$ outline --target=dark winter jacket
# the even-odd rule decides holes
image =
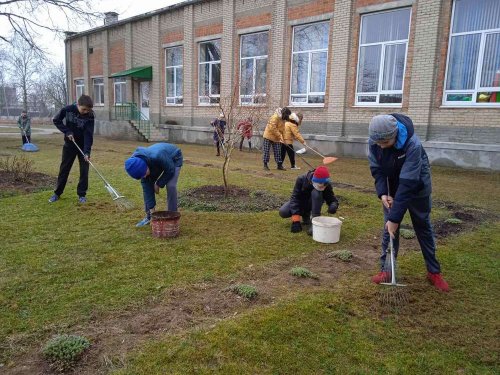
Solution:
[[[213,137],[214,143],[216,143],[220,141],[224,141],[224,134],[226,125],[226,121],[218,118],[211,122],[211,126],[214,128]]]
[[[383,195],[389,195],[393,197],[394,201],[388,217],[389,222],[400,223],[410,202],[413,198],[425,197],[431,195],[431,177],[429,159],[418,137],[414,132],[413,124],[410,118],[401,114],[390,114],[398,120],[398,133],[395,146],[383,149],[373,142],[369,141],[369,157],[371,173],[375,180],[376,191],[379,198]]]
[[[82,149],[85,154],[90,156],[91,148],[93,143],[94,123],[94,115],[93,111],[82,116],[79,112],[76,103],[62,108],[55,116],[53,120],[54,125],[65,135],[65,140],[68,141],[67,137],[72,134],[75,141]]]
[[[181,150],[176,145],[165,143],[158,143],[148,147],[138,147],[132,156],[139,157],[145,161],[151,173],[146,177],[141,179],[141,183],[143,188],[145,205],[147,210],[155,207],[156,203],[154,191],[154,186],[155,182],[161,189],[174,177],[175,172],[175,168],[183,166],[183,158]]]
[[[310,206],[309,202],[311,199],[311,194],[314,188],[311,180],[313,176],[314,170],[308,172],[305,174],[297,177],[295,185],[290,200],[290,211],[292,215],[299,215],[303,214],[306,208]],[[324,200],[329,206],[334,202],[338,207],[338,201],[333,191],[332,185],[328,182],[325,189],[323,192],[323,196]]]
[[[18,127],[27,135],[25,136],[30,136],[31,134],[31,120],[29,116],[24,117],[24,118],[21,116],[20,115],[17,121]]]

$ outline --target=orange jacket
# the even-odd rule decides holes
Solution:
[[[293,141],[296,140],[303,144],[305,143],[304,139],[300,133],[299,130],[299,126],[294,123],[288,121],[285,123],[284,142],[286,144],[293,144]]]
[[[271,141],[276,142],[281,142],[285,139],[283,137],[285,130],[285,121],[281,119],[282,118],[276,113],[271,116],[264,132],[263,137]]]

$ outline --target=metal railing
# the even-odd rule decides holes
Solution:
[[[152,121],[146,119],[136,104],[130,102],[128,103],[124,103],[120,105],[116,105],[112,107],[111,116],[111,120],[119,120],[132,121],[137,129],[149,140],[151,133],[151,129],[153,125]]]

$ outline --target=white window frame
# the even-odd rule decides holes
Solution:
[[[221,48],[222,50],[222,41],[220,38],[214,39],[198,42],[198,59],[199,63],[198,68],[198,106],[218,106],[220,101],[220,91],[221,89],[219,81],[219,94],[212,95],[211,93],[212,81],[212,77],[213,65],[219,64],[222,69],[221,60],[212,61],[204,62],[200,62],[201,54],[201,48],[202,44],[208,43],[216,41],[220,41]],[[204,65],[207,64],[210,66],[209,71],[209,96],[200,95],[200,83],[201,71],[202,65]],[[210,103],[212,97],[219,100],[214,103]],[[208,102],[204,102],[201,100],[208,100]],[[221,81],[222,79],[222,73],[221,75]]]
[[[184,73],[183,66],[184,58],[183,53],[184,55],[184,50],[183,45],[177,45],[175,46],[166,47],[165,50],[164,60],[165,62],[165,105],[172,106],[183,106],[183,91],[178,96],[177,89],[177,83],[178,69],[181,67]],[[177,65],[167,66],[167,50],[174,48],[178,48],[182,48],[182,65]],[[174,80],[173,84],[174,88],[174,96],[172,97],[167,96],[168,91],[167,71],[169,69],[174,69]],[[181,103],[177,103],[177,99],[181,99]],[[183,87],[184,89],[184,84]]]
[[[448,42],[448,48],[446,66],[446,71],[444,79],[442,105],[446,107],[477,107],[496,108],[500,107],[500,102],[486,103],[477,102],[477,94],[486,91],[493,91],[500,95],[500,87],[480,87],[480,83],[482,72],[486,39],[487,35],[500,33],[500,28],[453,33],[453,27],[455,14],[456,0],[453,1],[452,16],[450,26],[450,34]],[[452,38],[455,36],[471,35],[474,34],[481,34],[479,52],[475,81],[475,89],[455,90],[447,90],[448,72]],[[447,100],[447,96],[451,94],[472,94],[472,99],[470,102],[450,101]]]
[[[93,77],[92,80],[94,106],[104,106],[104,78],[102,77]],[[99,89],[98,91],[99,95],[96,95],[96,91],[95,90],[99,85]],[[101,83],[97,83],[96,85],[96,80],[100,80],[103,82]]]
[[[328,86],[326,81],[328,73],[328,48],[330,44],[330,20],[325,20],[327,21],[311,22],[304,24],[294,25],[292,29],[292,51],[290,65],[290,86],[289,107],[324,107],[326,103],[326,90]],[[323,23],[327,23],[329,27],[328,28],[328,43],[326,49],[321,49],[301,51],[295,52],[293,49],[294,45],[295,33],[295,28],[310,24],[320,24]],[[292,88],[293,66],[293,58],[295,54],[305,54],[306,52],[308,55],[308,72],[307,83],[306,85],[307,89],[306,93],[296,94],[292,94]],[[326,52],[326,63],[325,86],[325,92],[313,92],[309,91],[311,82],[312,55],[321,52]],[[316,96],[319,95],[323,95],[325,99],[323,103],[308,103],[309,96]],[[302,103],[292,101],[292,96],[303,96],[306,95],[306,102]]]
[[[412,8],[409,8],[410,13],[408,25],[408,38],[404,39],[382,42],[368,43],[362,44],[361,42],[363,22],[363,18],[375,14],[379,14],[393,12],[408,8],[398,8],[385,11],[364,14],[361,16],[360,27],[360,31],[358,45],[358,59],[356,73],[355,100],[355,107],[394,107],[401,108],[402,106],[407,60],[409,39],[410,35],[412,18]],[[375,92],[366,92],[358,93],[358,86],[360,67],[360,56],[361,48],[364,47],[374,46],[377,45],[381,45],[381,54],[379,64],[379,77],[377,91]],[[406,43],[403,73],[402,86],[402,90],[382,90],[385,55],[386,47],[393,45],[400,45]],[[401,95],[402,99],[401,103],[379,103],[380,99],[380,95]],[[364,102],[358,101],[359,97],[369,97],[372,96],[376,96],[376,102]]]
[[[240,89],[241,87],[242,65],[243,60],[253,60],[252,85],[252,95],[242,95],[240,90],[239,101],[241,106],[265,106],[267,97],[267,74],[266,77],[266,91],[262,94],[255,94],[256,80],[256,72],[257,60],[268,60],[268,54],[264,55],[247,57],[242,57],[243,38],[247,36],[252,35],[267,33],[268,35],[268,49],[269,47],[269,33],[266,29],[266,31],[252,33],[242,34],[240,37]],[[242,102],[241,98],[250,98],[252,102]],[[260,102],[255,100],[260,98],[264,99]],[[266,69],[267,71],[267,64]]]
[[[114,105],[117,106],[126,104],[126,102],[119,102],[119,103],[115,100],[117,99],[116,90],[117,86],[120,85],[125,86],[120,90],[125,90],[125,100],[126,98],[126,84],[127,86],[126,78],[115,78],[114,81],[113,85],[114,89],[113,93],[114,95]]]
[[[74,84],[75,82],[75,88],[76,102],[80,97],[80,96],[84,94],[85,90],[85,88],[84,79],[75,79]]]

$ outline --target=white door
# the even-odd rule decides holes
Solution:
[[[150,103],[149,105],[150,93],[150,81],[142,81],[144,82],[140,82],[140,109],[144,119],[149,119],[149,109]]]

